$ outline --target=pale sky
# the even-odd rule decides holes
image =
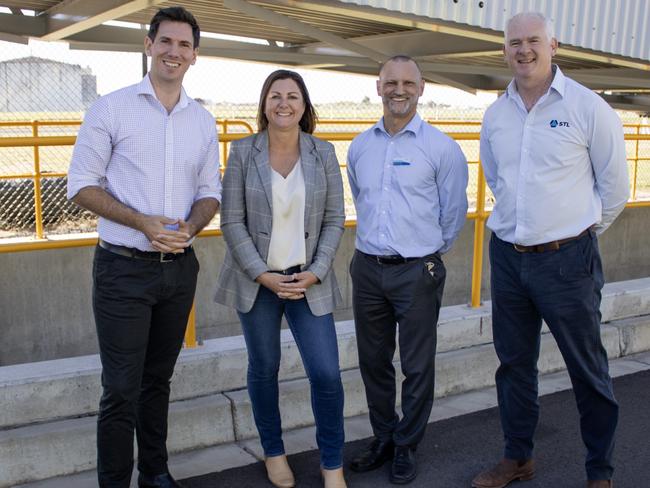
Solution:
[[[30,39],[28,46],[0,41],[0,61],[29,56],[41,57],[88,67],[97,78],[97,88],[100,95],[140,81],[142,75],[141,54],[112,52],[69,50],[67,42],[45,42]],[[220,102],[224,101],[236,103],[257,102],[262,83],[268,74],[281,66],[219,59],[201,56],[199,50],[199,57],[195,66],[191,67],[185,77],[184,87],[190,96]],[[376,77],[370,76],[347,74],[318,70],[298,70],[305,80],[314,103],[345,101],[361,102],[367,95],[371,102],[380,102],[375,86]],[[428,84],[420,101],[424,103],[431,101],[459,107],[486,107],[497,97],[491,93],[481,92],[475,96],[457,89]]]

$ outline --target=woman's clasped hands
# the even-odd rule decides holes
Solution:
[[[305,291],[311,286],[319,282],[315,274],[309,271],[304,271],[299,273],[295,273],[291,275],[285,275],[277,273],[267,272],[261,274],[256,280],[259,283],[274,292],[279,298],[286,299],[296,300],[304,298]]]

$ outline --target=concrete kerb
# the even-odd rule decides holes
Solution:
[[[0,403],[6,407],[0,410],[0,429],[53,419],[95,414],[100,390],[100,363],[97,355],[4,367],[0,367]],[[172,383],[172,401],[214,394],[244,388],[247,358],[243,338],[238,336],[207,341],[198,349],[183,351]],[[489,303],[478,309],[471,309],[465,306],[444,307],[441,313],[438,349],[439,353],[492,342]],[[603,302],[603,323],[615,319],[650,314],[650,278],[620,283],[607,284]],[[356,344],[353,321],[337,323],[342,371],[357,368]],[[305,377],[298,351],[289,332],[285,330],[282,334],[283,358],[280,374],[282,380]],[[644,327],[627,328],[621,343],[625,355],[643,350],[644,338],[640,337],[635,341],[631,334],[644,334]],[[30,401],[37,394],[41,402]]]
[[[16,483],[86,470],[94,466],[94,413],[99,395],[99,362],[96,356],[78,358],[0,368],[0,402],[5,406],[0,413],[0,458],[0,486],[10,486]],[[170,408],[169,450],[175,452],[255,438],[256,434],[245,384],[246,355],[243,337],[208,340],[202,348],[182,352],[173,383],[173,402]],[[437,368],[436,396],[440,398],[493,385],[497,361],[491,342],[489,303],[474,311],[464,306],[446,307],[441,314]],[[650,279],[609,285],[604,292],[603,309],[603,342],[611,359],[650,349]],[[282,331],[283,359],[281,374],[281,408],[285,428],[304,427],[313,423],[309,397],[309,382],[305,378],[298,352],[288,331]],[[367,410],[363,386],[357,367],[356,346],[353,322],[337,323],[346,398],[345,415],[349,417],[364,414]],[[539,373],[547,373],[564,369],[564,364],[551,334],[543,334]],[[75,420],[60,417],[84,416]],[[56,418],[48,423],[32,424]],[[17,425],[27,425],[20,428],[6,428]],[[395,363],[399,378],[399,362]]]
[[[101,366],[97,355],[0,367],[0,403],[6,407],[0,410],[0,428],[14,427],[40,421],[95,414],[101,390],[100,382]],[[179,359],[172,382],[172,402],[246,388],[247,355],[243,336],[236,336],[205,341],[204,345],[196,349],[184,350]],[[491,342],[489,310],[485,308],[471,309],[465,306],[455,306],[442,309],[439,330],[438,351],[445,351]],[[304,377],[305,373],[299,353],[290,331],[284,329],[281,333],[282,357],[280,376],[281,381]],[[358,361],[353,321],[343,321],[336,324],[341,370],[357,369]],[[40,399],[39,403],[31,401],[36,393]]]
[[[95,434],[97,419],[96,415],[70,419],[31,425],[15,429],[0,431],[0,487],[14,486],[15,484],[85,471],[95,467],[96,458]],[[174,402],[170,405],[169,418],[168,451],[174,453],[216,445],[229,443],[235,441],[230,401],[223,395],[218,394],[191,400]]]
[[[259,440],[253,438],[248,440],[240,441],[174,454],[169,458],[170,470],[179,479],[200,475],[255,463],[263,459],[263,455]],[[435,400],[429,422],[434,422],[497,406],[495,387],[489,387]],[[72,475],[46,479],[18,486],[22,488],[84,488],[96,485],[96,474],[93,469]],[[287,454],[294,454],[317,448],[315,440],[315,426],[290,430],[286,428],[283,435]],[[610,362],[610,375],[617,377],[644,371],[650,368],[650,352],[620,358]],[[571,388],[571,382],[565,370],[555,373],[540,376],[539,389],[541,396]],[[366,438],[373,434],[366,415],[345,418],[346,441],[353,441]],[[138,473],[134,471],[131,486],[137,488],[135,481]]]
[[[94,433],[96,416],[24,427],[0,432],[0,451],[3,461],[14,469],[0,476],[0,487],[30,480],[72,473],[92,468],[94,464]],[[250,402],[245,389],[172,403],[170,413],[169,451],[173,453],[232,442],[242,442],[256,438]],[[472,390],[493,386],[497,360],[491,344],[445,352],[438,355],[436,397],[440,399]],[[283,425],[285,429],[297,429],[313,424],[308,380],[300,378],[280,382],[280,396]],[[346,399],[344,416],[354,417],[368,412],[361,378],[358,370],[349,370],[342,373]],[[563,361],[551,336],[546,333],[542,339],[542,351],[540,359],[540,374],[563,370]],[[603,327],[603,341],[610,357],[620,355],[619,332],[626,329],[623,325]],[[395,363],[399,379],[399,364]]]
[[[100,394],[100,363],[97,355],[0,367],[0,402],[4,407],[0,412],[0,429],[34,422],[96,413],[98,398]],[[181,400],[245,388],[247,356],[243,336],[207,340],[202,347],[192,350],[184,350],[180,357],[172,383],[172,401]],[[476,310],[462,305],[442,308],[438,334],[438,353],[492,342],[489,302]],[[603,294],[603,322],[628,317],[650,314],[650,278],[607,284]],[[358,363],[353,321],[337,323],[337,330],[342,370],[357,368]],[[280,374],[282,380],[304,377],[304,372],[297,348],[289,331],[285,330],[282,334],[283,359]],[[36,393],[41,402],[30,401]],[[625,344],[634,338],[626,337]]]

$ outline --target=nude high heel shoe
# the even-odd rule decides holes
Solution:
[[[324,488],[347,488],[343,473],[343,468],[333,469],[334,470],[325,469],[321,468],[321,473],[323,480],[324,484]]]
[[[295,479],[292,470],[288,464],[286,455],[279,455],[265,458],[265,464],[269,481],[277,488],[293,488],[295,485]]]

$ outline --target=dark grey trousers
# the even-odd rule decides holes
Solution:
[[[398,264],[382,264],[369,255],[356,251],[350,266],[353,288],[353,304],[360,368],[365,387],[371,423],[375,437],[384,440],[393,439],[396,445],[416,446],[424,434],[433,403],[437,325],[446,274],[445,267],[438,253]],[[402,408],[403,416],[400,420],[395,408],[396,393],[395,372],[392,362],[396,346],[396,327],[398,323],[399,330],[400,365],[405,378],[402,384]]]

